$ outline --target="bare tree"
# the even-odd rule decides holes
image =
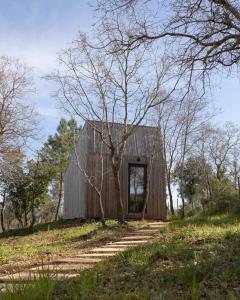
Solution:
[[[209,127],[205,129],[205,152],[207,153],[209,161],[210,161],[215,171],[217,179],[220,179],[223,172],[228,170],[230,172],[229,166],[231,167],[235,158],[236,154],[240,152],[238,149],[240,145],[240,133],[239,128],[234,125],[234,124],[229,122],[225,124],[224,128],[213,127]]]
[[[187,100],[183,105],[181,110],[182,116],[182,125],[183,123],[182,131],[180,137],[179,163],[180,168],[180,172],[179,189],[182,202],[182,206],[181,215],[183,219],[185,212],[185,203],[183,190],[184,182],[183,183],[184,177],[184,165],[188,154],[191,155],[191,151],[197,141],[199,137],[199,133],[202,129],[208,122],[213,116],[206,108],[208,103],[201,98],[197,98],[198,100],[194,99],[197,95],[193,93],[193,94],[189,96]]]
[[[81,129],[79,136],[78,142],[76,144],[75,142],[74,153],[76,164],[76,165],[80,171],[83,175],[86,181],[96,194],[98,199],[101,215],[101,222],[103,227],[106,227],[105,216],[105,214],[102,199],[103,181],[108,172],[108,170],[104,170],[104,164],[103,145],[103,141],[101,140],[100,139],[99,154],[98,160],[99,158],[99,168],[98,172],[91,173],[88,167],[88,162],[86,158],[82,152],[81,154],[78,150],[78,143],[88,143],[88,139],[89,139],[84,132],[84,129]]]
[[[177,50],[178,57],[192,68],[194,64],[201,65],[204,71],[220,67],[229,68],[239,65],[240,57],[240,49],[239,45],[240,33],[240,5],[238,0],[192,0],[166,1],[162,0],[154,1],[150,0],[146,1],[142,0],[109,0],[111,1],[100,0],[98,3],[98,9],[103,13],[105,20],[108,16],[108,24],[111,24],[113,20],[123,16],[131,20],[132,28],[124,35],[118,37],[123,47],[136,47],[142,43],[147,43],[164,39],[169,40],[169,45],[173,45]]]
[[[178,101],[170,99],[163,104],[156,107],[155,114],[153,122],[157,123],[160,129],[162,138],[163,150],[166,163],[165,165],[166,171],[166,179],[171,213],[174,214],[174,207],[173,202],[174,202],[172,190],[172,185],[174,177],[174,172],[176,165],[183,165],[186,157],[191,151],[193,146],[198,138],[198,134],[197,134],[212,115],[208,110],[208,102],[202,98],[197,97],[196,92],[192,91],[191,94],[182,101]]]
[[[192,152],[196,154],[194,155],[200,158],[199,168],[201,169],[201,174],[203,174],[204,179],[203,186],[205,186],[206,195],[205,196],[203,191],[202,194],[202,198],[206,198],[206,200],[209,200],[212,196],[212,168],[210,162],[210,161],[207,150],[208,138],[206,131],[209,126],[209,124],[205,125],[207,126],[203,126],[198,135],[198,138],[192,151]]]
[[[163,97],[161,91],[167,85],[166,74],[168,74],[169,67],[166,62],[162,61],[156,66],[156,60],[148,53],[142,49],[130,49],[127,51],[112,51],[118,47],[118,44],[110,43],[100,51],[90,46],[90,43],[85,35],[80,34],[78,38],[69,49],[62,54],[59,58],[63,69],[47,77],[56,81],[59,87],[56,96],[60,101],[63,108],[71,114],[79,117],[90,125],[99,136],[111,157],[111,166],[114,180],[116,199],[119,205],[119,220],[124,222],[124,210],[120,185],[119,169],[120,170],[125,149],[126,142],[138,125],[143,122],[150,110],[156,105],[165,101],[173,91],[173,89]],[[118,122],[122,124],[121,129],[113,134],[113,124]],[[109,37],[109,32],[106,36],[101,36],[98,42],[103,44],[102,40],[106,41]],[[99,122],[93,122],[92,120],[101,121]]]
[[[181,123],[178,116],[178,114],[180,111],[179,103],[175,103],[177,102],[170,100],[167,102],[163,104],[165,105],[160,105],[156,107],[157,116],[157,120],[155,121],[158,125],[161,131],[163,147],[163,151],[165,160],[166,178],[169,200],[170,204],[170,208],[172,215],[174,215],[174,211],[172,189],[172,185],[171,187],[173,169],[178,158],[179,146],[179,142],[182,130],[183,124],[181,118]]]
[[[25,97],[31,92],[33,91],[32,84],[32,78],[29,69],[18,61],[8,57],[0,57],[0,155],[7,152],[16,150],[21,145],[25,142],[26,138],[32,136],[34,126],[35,126],[33,109],[31,106],[24,102]]]

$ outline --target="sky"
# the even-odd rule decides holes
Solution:
[[[30,97],[29,101],[34,104],[35,108],[39,115],[41,133],[40,137],[41,141],[45,141],[49,134],[54,134],[60,118],[64,114],[59,109],[56,101],[51,95],[55,89],[54,83],[49,82],[41,77],[53,71],[57,68],[57,53],[68,47],[79,31],[84,32],[89,32],[94,21],[94,13],[92,7],[90,7],[89,2],[93,5],[95,1],[79,0],[5,0],[1,1],[0,20],[0,55],[7,55],[18,58],[29,66],[33,68],[34,76],[37,92]],[[211,98],[220,109],[221,107],[222,113],[216,117],[216,122],[223,123],[226,121],[231,121],[240,125],[239,117],[240,107],[240,78],[235,75],[235,77],[229,78],[216,79],[212,92]],[[40,144],[35,143],[32,147],[36,147]]]

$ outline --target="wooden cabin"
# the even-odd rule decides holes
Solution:
[[[144,126],[137,126],[127,141],[125,151],[120,171],[120,176],[121,190],[125,214],[125,218],[140,218],[143,207],[144,199],[148,193],[145,217],[147,219],[166,220],[166,214],[165,162],[163,158],[162,146],[159,128]],[[111,159],[107,147],[103,147],[101,141],[99,133],[91,126],[86,122],[83,128],[77,145],[71,157],[66,171],[64,183],[64,219],[80,218],[85,219],[97,219],[101,217],[100,211],[99,198],[97,194],[87,181],[85,176],[91,176],[91,179],[100,180],[99,177],[103,178],[102,192],[102,201],[105,212],[106,219],[116,219],[119,215],[119,205],[115,198],[115,192],[114,183],[111,166]],[[111,123],[111,133],[117,146],[117,140],[123,129],[123,125],[118,123]],[[101,122],[91,121],[97,126],[102,126]],[[101,176],[103,170],[103,177]]]

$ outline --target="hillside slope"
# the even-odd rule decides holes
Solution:
[[[21,287],[19,291],[2,293],[1,300],[10,299],[41,299],[76,299],[127,299],[131,300],[150,299],[240,299],[240,216],[233,214],[225,214],[223,215],[194,217],[181,221],[170,222],[164,232],[159,232],[154,241],[122,253],[117,256],[97,265],[94,269],[82,272],[80,277],[72,280],[65,280],[61,282],[54,282],[47,277],[40,281]]]

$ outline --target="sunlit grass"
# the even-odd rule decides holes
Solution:
[[[82,272],[80,277],[72,280],[64,280],[58,283],[52,279],[42,283],[42,290],[48,292],[50,287],[51,293],[47,294],[46,298],[41,298],[50,300],[61,299],[67,300],[74,299],[127,299],[131,300],[150,299],[240,299],[240,216],[233,214],[224,214],[212,216],[195,216],[182,221],[174,221],[169,223],[165,231],[157,234],[153,242],[139,246],[119,254],[108,261],[98,264],[94,269]],[[37,300],[37,294],[39,283],[35,282],[30,289],[21,290],[22,298],[17,298],[17,291],[7,291],[1,300],[10,299],[30,299]],[[27,298],[30,294],[34,298]],[[137,226],[147,226],[145,224],[139,225]],[[33,294],[35,288],[35,296]]]
[[[103,229],[100,222],[80,223],[75,222],[66,224],[63,222],[64,226],[58,226],[56,227],[51,224],[47,229],[41,225],[41,231],[37,227],[35,233],[29,234],[28,230],[16,230],[6,235],[0,233],[0,273],[5,271],[7,267],[13,266],[15,271],[17,270],[19,265],[21,266],[25,263],[29,264],[39,262],[44,258],[48,258],[52,255],[74,255],[90,242],[91,243],[105,241],[112,241],[117,239],[128,230],[131,230],[131,225],[121,226],[115,221],[109,220],[107,223],[107,228]]]

